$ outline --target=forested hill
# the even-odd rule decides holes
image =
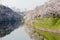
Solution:
[[[11,33],[12,31],[16,29],[21,25],[22,25],[23,16],[19,14],[21,14],[21,11],[20,13],[12,10],[12,9],[3,5],[0,5],[0,37],[3,37]]]

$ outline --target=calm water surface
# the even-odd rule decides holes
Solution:
[[[0,38],[0,40],[31,40],[28,34],[25,32],[24,27],[21,27],[15,30],[10,34],[2,38]]]

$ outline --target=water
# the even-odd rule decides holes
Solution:
[[[2,38],[0,38],[0,40],[31,40],[28,34],[25,32],[24,27],[21,27],[15,30],[10,34]]]

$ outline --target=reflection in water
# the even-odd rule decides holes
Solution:
[[[4,37],[0,38],[0,40],[31,40],[28,34],[25,32],[24,27],[21,27],[17,29],[10,34]]]

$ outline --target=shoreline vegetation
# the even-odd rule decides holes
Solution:
[[[33,26],[29,24],[25,24],[26,28],[25,26],[27,32],[32,39],[37,40],[60,40],[60,29],[52,29],[41,27]]]
[[[25,24],[23,24],[27,26],[25,28],[27,32],[29,34],[32,39],[37,40],[60,40],[60,0],[51,0],[45,3],[45,4],[38,7],[33,10],[26,12],[27,14],[25,17]]]

